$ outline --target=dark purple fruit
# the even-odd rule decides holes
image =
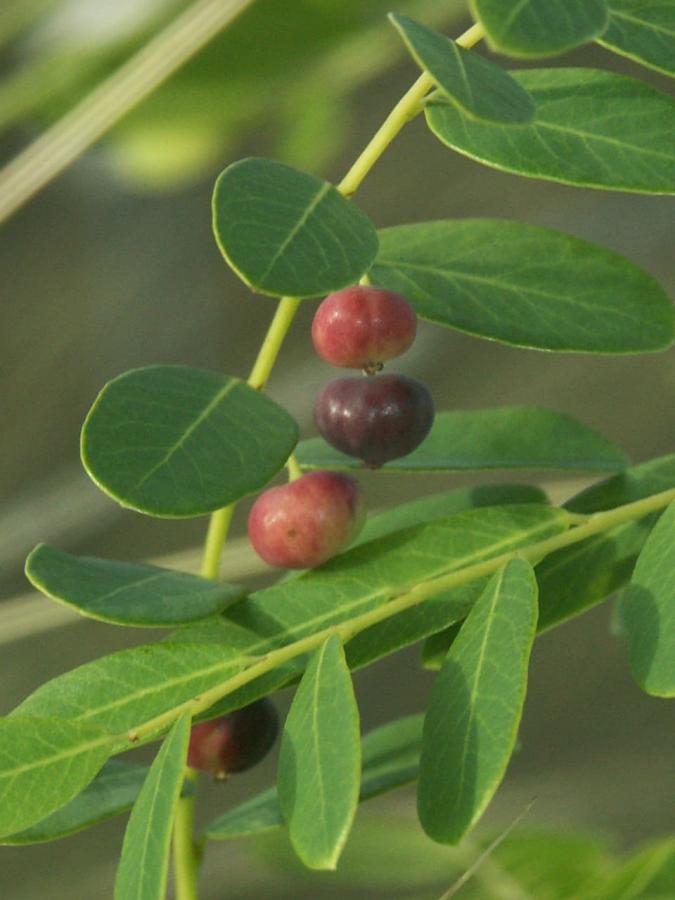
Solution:
[[[386,361],[398,356],[410,347],[415,337],[417,320],[415,311],[404,297],[392,291],[361,285],[357,285],[328,295],[316,310],[312,326],[312,338],[317,354],[334,366],[375,371]]]
[[[187,761],[188,766],[211,774],[217,779],[222,780],[230,774],[240,772],[252,767],[262,760],[273,746],[279,731],[278,715],[274,706],[266,697],[247,706],[212,720],[195,724],[191,730]]]
[[[270,565],[294,569],[313,568],[328,560],[346,546],[358,532],[363,520],[358,488],[354,480],[341,473],[319,471],[307,474],[287,484],[271,488],[261,494],[252,507],[248,521],[249,538],[258,555]]]
[[[361,378],[340,378],[329,383],[317,396],[314,408],[315,422],[324,439],[338,450],[364,461],[368,466],[377,467],[384,463],[407,455],[420,445],[431,429],[434,418],[434,407],[430,393],[422,383],[410,377],[395,374]]]

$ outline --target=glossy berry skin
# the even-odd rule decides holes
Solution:
[[[338,450],[362,460],[369,466],[375,468],[387,462],[407,455],[420,445],[430,431],[434,418],[434,407],[430,393],[420,381],[401,375],[393,374],[362,378],[340,378],[329,383],[317,396],[314,409],[315,422],[324,439]]]
[[[266,697],[247,706],[213,720],[196,723],[191,730],[187,761],[188,766],[209,773],[220,780],[233,773],[241,772],[254,766],[264,758],[273,746],[279,731],[278,715],[274,706]]]
[[[320,471],[306,474],[291,483],[269,489],[260,495],[252,507],[248,521],[248,532],[251,543],[260,557],[272,566],[296,569],[313,568],[328,560],[346,546],[360,529],[363,517],[358,487],[352,478],[340,473]]]
[[[415,337],[417,321],[415,311],[405,298],[394,292],[369,286],[357,285],[328,295],[319,306],[314,317],[312,327],[312,339],[316,352],[327,362],[337,367],[358,368],[373,372],[378,370],[383,362],[398,356],[410,347]]]

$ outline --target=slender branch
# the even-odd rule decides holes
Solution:
[[[675,489],[671,489],[609,510],[590,515],[585,522],[562,533],[514,551],[508,552],[422,583],[389,601],[350,620],[330,626],[260,657],[234,676],[195,697],[149,720],[119,736],[120,741],[127,740],[133,742],[161,733],[177,716],[189,710],[193,716],[208,709],[219,700],[264,674],[318,647],[332,634],[338,634],[345,643],[365,630],[415,606],[442,592],[457,588],[471,581],[491,575],[513,558],[522,558],[535,563],[555,551],[574,544],[622,523],[642,518],[652,512],[662,509],[675,499]]]
[[[0,173],[0,223],[6,219],[61,172],[211,40],[255,0],[197,0],[193,4],[85,98],[9,163]]]

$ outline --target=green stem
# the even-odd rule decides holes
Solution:
[[[198,900],[197,887],[197,880],[200,858],[200,854],[194,840],[194,823],[195,797],[194,793],[188,796],[182,796],[179,800],[174,821],[174,862],[175,896],[176,900]],[[198,773],[187,766],[185,778],[186,782],[197,783]]]
[[[303,473],[295,455],[296,454],[291,454],[288,459],[286,465],[289,476],[289,481],[294,481],[303,476]]]
[[[471,581],[491,575],[511,559],[520,558],[535,562],[555,551],[574,544],[622,523],[641,518],[666,506],[675,499],[675,489],[671,489],[607,511],[590,514],[584,523],[552,537],[421,583],[391,600],[350,620],[331,626],[257,658],[246,668],[231,678],[193,698],[143,723],[118,738],[134,742],[160,733],[185,711],[190,711],[193,716],[205,711],[220,699],[264,674],[318,647],[332,634],[338,634],[345,643],[363,631],[423,602],[441,592],[456,588]]]
[[[436,82],[426,73],[421,76],[398,102],[337,187],[344,196],[352,196],[374,165],[403,127],[422,110],[424,97]],[[248,384],[256,390],[262,390],[265,386],[283,343],[301,302],[298,298],[284,297],[280,301],[248,379]],[[220,558],[234,510],[234,504],[212,514],[208,529],[202,566],[202,575],[214,579],[218,577]],[[486,34],[480,24],[474,24],[455,40],[458,45],[467,48],[474,46]],[[288,462],[291,480],[298,477],[293,462]]]

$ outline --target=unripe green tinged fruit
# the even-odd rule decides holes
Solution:
[[[387,462],[407,455],[419,446],[430,431],[434,420],[434,406],[430,393],[421,382],[403,375],[380,375],[368,378],[343,378],[332,381],[317,396],[314,409],[314,416],[317,427],[326,441],[340,451],[364,461],[366,465],[375,468]]]
[[[398,356],[407,350],[415,339],[417,319],[415,311],[405,298],[395,292],[363,285],[357,285],[328,295],[319,306],[314,317],[312,327],[312,339],[316,352],[327,362],[338,367],[359,368],[374,372],[381,368],[382,363]]]
[[[260,557],[272,566],[295,569],[313,568],[323,563],[347,546],[356,535],[363,522],[363,516],[358,487],[350,477],[340,473],[320,471],[306,474],[288,484],[271,488],[260,495],[252,507],[248,521],[248,532],[251,543]]]
[[[191,729],[187,761],[188,766],[209,773],[219,780],[223,780],[230,774],[244,771],[254,766],[264,758],[273,746],[279,731],[278,715],[274,706],[266,697],[247,706],[213,720],[197,723]]]

